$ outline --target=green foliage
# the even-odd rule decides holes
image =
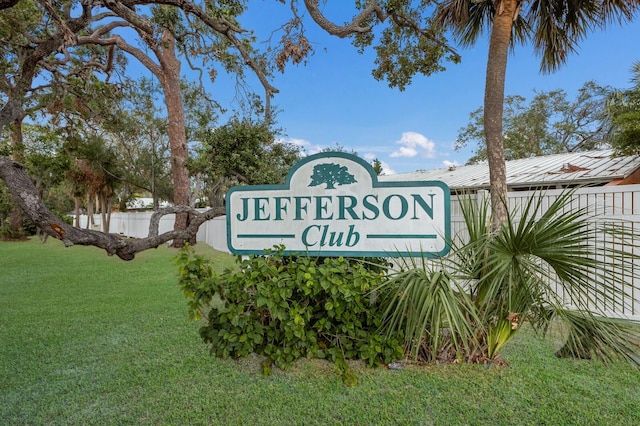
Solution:
[[[226,191],[229,187],[239,184],[276,184],[283,183],[286,175],[291,168],[300,158],[299,148],[292,144],[279,142],[274,139],[274,131],[268,124],[247,118],[243,119],[233,118],[228,123],[202,135],[201,146],[197,152],[197,157],[189,163],[191,173],[200,175],[206,183],[205,191],[212,206],[221,205]]]
[[[606,104],[610,89],[600,86],[593,82],[587,82],[579,90],[578,94],[574,100],[568,99],[565,91],[559,90],[537,92],[530,101],[519,95],[506,96],[504,103],[503,128],[505,155],[505,159],[509,160],[561,153],[596,149],[608,142],[610,127]],[[468,160],[469,164],[487,160],[487,149],[485,145],[484,118],[484,108],[479,108],[470,113],[469,124],[459,130],[455,146],[456,150],[475,145],[476,149],[472,158]]]
[[[468,239],[452,241],[452,256],[426,265],[408,264],[383,285],[388,292],[384,300],[385,328],[391,332],[403,330],[408,354],[414,358],[429,361],[450,361],[485,362],[498,359],[501,350],[519,331],[526,321],[543,334],[547,333],[551,324],[562,324],[560,330],[566,342],[559,354],[584,358],[593,355],[605,361],[620,357],[640,366],[640,328],[638,322],[606,319],[606,311],[625,300],[624,290],[633,274],[631,265],[639,261],[637,236],[629,226],[619,225],[614,226],[598,223],[583,209],[571,209],[573,191],[567,191],[546,206],[543,197],[532,197],[509,215],[507,223],[496,232],[490,230],[488,201],[476,203],[469,198],[462,200],[461,206],[469,234]]]
[[[405,264],[403,270],[392,275],[379,290],[386,290],[386,296],[382,301],[386,320],[385,329],[389,331],[402,330],[404,337],[404,345],[407,355],[412,358],[424,360],[428,362],[447,361],[461,358],[463,351],[468,353],[475,338],[471,324],[477,319],[471,299],[446,270],[428,269],[423,258],[420,266],[415,261]]]
[[[361,32],[354,36],[354,44],[362,52],[367,47],[373,45],[376,53],[375,67],[371,74],[378,80],[386,80],[390,87],[396,87],[402,91],[411,84],[414,74],[421,74],[427,76],[445,70],[443,63],[448,62],[458,63],[461,57],[450,47],[442,26],[435,24],[429,16],[433,10],[433,6],[430,1],[414,2],[407,0],[393,0],[380,3],[390,17],[386,20],[392,24],[384,27],[377,16],[371,15],[364,25],[383,27],[378,32],[368,31]],[[365,8],[365,2],[357,2],[358,7]]]
[[[617,300],[623,300],[623,290],[626,285],[626,278],[633,275],[629,265],[637,261],[638,255],[630,251],[624,252],[608,244],[599,243],[603,235],[632,249],[635,245],[632,240],[633,230],[624,225],[614,228],[597,223],[584,208],[570,208],[574,191],[566,191],[547,206],[543,206],[543,197],[533,197],[520,207],[519,219],[512,210],[506,224],[496,233],[476,234],[477,239],[458,249],[466,254],[461,259],[475,258],[476,262],[467,271],[473,282],[472,289],[488,342],[488,355],[491,359],[515,333],[524,321],[529,321],[536,329],[545,331],[552,320],[558,319],[572,327],[572,322],[587,318],[592,330],[597,330],[605,319],[604,311]],[[615,333],[609,328],[609,339],[603,344],[589,348],[603,360],[613,356],[622,356],[633,362],[640,347],[636,343],[623,344],[629,333]],[[478,215],[467,202],[463,206],[468,223]],[[566,314],[568,303],[576,311],[575,315]],[[563,293],[568,302],[558,293],[558,288]],[[628,327],[633,328],[633,323],[627,323]],[[470,264],[465,262],[464,269]]]
[[[120,158],[121,178],[123,182],[119,194],[120,201],[123,206],[138,193],[149,193],[153,200],[171,200],[173,196],[173,185],[171,177],[170,152],[167,131],[168,123],[164,112],[157,105],[162,95],[161,87],[152,80],[143,78],[128,82],[123,98],[113,112],[105,120],[103,124],[108,131]],[[191,101],[196,95],[183,84],[183,92],[185,99],[185,118],[188,124],[187,129],[189,136],[193,136],[194,119],[190,119],[194,114],[193,110],[199,107]],[[203,114],[208,113],[207,109],[203,107]]]
[[[4,223],[4,221],[8,218],[10,213],[12,209],[11,196],[4,182],[0,182],[0,223]]]
[[[503,350],[512,367],[463,365],[457,366],[409,366],[401,371],[350,365],[359,378],[359,386],[346,389],[326,362],[301,361],[285,372],[276,371],[266,379],[256,379],[257,356],[238,361],[212,358],[194,331],[194,323],[185,316],[185,301],[176,284],[175,251],[164,246],[138,254],[133,262],[123,262],[93,247],[69,247],[51,238],[45,245],[34,239],[23,242],[0,242],[0,318],[0,371],[5,372],[0,382],[0,418],[5,425],[126,425],[130,424],[213,425],[237,426],[256,425],[570,425],[593,426],[640,424],[638,405],[640,374],[623,362],[614,362],[606,366],[594,361],[556,359],[554,335],[547,340],[538,339],[527,325]],[[234,258],[199,244],[195,250],[212,258],[217,269],[224,263],[232,266]]]
[[[272,250],[267,250],[265,256],[252,256],[244,260],[238,256],[236,270],[227,269],[222,275],[214,274],[210,261],[196,254],[188,247],[181,250],[178,259],[181,289],[189,299],[190,316],[197,319],[202,313],[206,324],[199,330],[203,340],[211,345],[211,352],[219,357],[246,357],[251,353],[264,354],[263,373],[268,375],[273,365],[284,369],[302,357],[328,359],[336,364],[344,381],[351,385],[355,379],[348,367],[346,360],[361,359],[371,366],[387,363],[402,356],[402,350],[395,334],[384,336],[376,332],[381,325],[381,315],[376,299],[368,294],[384,280],[384,273],[378,270],[380,264],[374,264],[372,269],[366,261],[341,258],[316,259],[304,256],[283,256],[284,247],[280,246]]]
[[[608,111],[610,115],[613,129],[611,137],[611,145],[618,154],[629,155],[636,155],[640,150],[640,62],[636,62],[632,68],[634,86],[629,89],[615,92],[610,95],[608,107]]]
[[[372,161],[371,165],[376,175],[378,176],[382,175],[383,171],[383,169],[382,162],[377,158],[376,158]]]

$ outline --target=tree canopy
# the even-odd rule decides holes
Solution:
[[[612,125],[611,143],[614,149],[617,153],[627,155],[640,153],[640,61],[633,65],[632,87],[628,89],[616,91],[612,93],[609,99],[608,110]]]
[[[447,37],[451,30],[462,44],[474,44],[485,29],[491,31],[484,108],[483,125],[491,174],[494,226],[506,217],[501,201],[506,193],[502,121],[507,54],[513,41],[531,41],[541,55],[543,72],[562,64],[591,29],[614,20],[624,21],[632,18],[640,2],[593,0],[569,4],[563,1],[540,2],[448,0],[444,1],[380,0],[354,1],[354,16],[339,24],[324,14],[324,3],[317,0],[290,0],[286,15],[274,15],[273,26],[281,37],[274,43],[261,44],[250,28],[243,28],[240,17],[251,6],[247,0],[229,0],[205,3],[189,0],[83,2],[74,0],[52,3],[48,0],[5,0],[0,3],[0,66],[5,76],[0,85],[0,131],[20,130],[23,120],[54,105],[93,117],[105,108],[99,92],[115,86],[114,94],[127,77],[127,61],[138,61],[154,76],[162,89],[164,106],[168,118],[166,136],[169,144],[175,209],[178,213],[191,212],[190,176],[187,169],[189,133],[185,105],[190,101],[180,77],[184,66],[193,69],[200,80],[207,76],[214,80],[221,70],[242,80],[249,73],[256,78],[263,92],[264,122],[268,127],[274,124],[270,100],[278,90],[271,84],[272,72],[284,70],[286,63],[301,63],[312,51],[312,44],[305,38],[303,10],[324,30],[339,37],[349,37],[358,49],[373,47],[377,54],[373,76],[401,90],[407,89],[416,73],[427,75],[442,71],[447,62],[457,63],[461,58]],[[200,222],[223,212],[216,210],[194,218],[193,227],[184,213],[173,231],[133,243],[114,236],[71,228],[46,207],[20,161],[7,155],[0,157],[0,177],[28,216],[50,235],[62,239],[67,245],[86,244],[95,245],[129,260],[139,251],[169,241],[183,241],[193,237]],[[64,92],[89,94],[85,96],[63,96]]]
[[[171,0],[159,2],[138,1],[95,3],[72,1],[53,3],[47,1],[22,0],[2,3],[0,10],[0,36],[2,40],[0,66],[5,76],[1,83],[0,130],[20,129],[24,117],[45,111],[53,105],[65,109],[71,106],[79,111],[81,103],[73,96],[55,95],[78,92],[67,89],[82,88],[84,81],[96,81],[107,87],[111,85],[119,86],[122,81],[112,77],[113,73],[126,64],[125,56],[138,61],[156,77],[163,89],[164,104],[169,115],[167,133],[171,149],[175,209],[177,213],[191,211],[189,200],[189,178],[187,168],[187,133],[185,121],[185,96],[180,81],[181,59],[203,75],[216,76],[216,67],[220,67],[242,79],[246,71],[253,73],[264,89],[265,117],[269,120],[271,96],[278,91],[269,82],[271,64],[266,59],[265,54],[254,47],[256,40],[235,18],[246,10],[246,1],[229,1],[207,4]],[[0,177],[26,214],[47,233],[64,241],[66,245],[79,244],[96,245],[125,259],[133,258],[136,252],[170,240],[179,241],[194,235],[200,222],[221,212],[210,212],[191,226],[185,221],[171,232],[133,244],[115,236],[71,228],[45,206],[21,164],[6,155],[0,159]],[[99,115],[105,111],[104,107],[87,104],[82,111]],[[99,102],[105,97],[89,93],[84,99]],[[286,52],[280,58],[282,67],[292,56]]]
[[[541,58],[541,72],[552,72],[567,61],[569,54],[575,51],[579,43],[594,29],[616,21],[620,23],[631,20],[640,7],[640,1],[602,0],[587,0],[579,2],[568,2],[560,0],[541,2],[525,2],[518,0],[490,0],[486,1],[464,0],[446,0],[439,4],[435,19],[443,26],[452,30],[462,45],[474,45],[484,32],[490,32],[488,60],[486,74],[483,121],[490,176],[492,215],[492,226],[495,231],[507,221],[506,197],[507,193],[503,125],[504,93],[508,53],[518,43],[530,42]]]
[[[530,101],[519,95],[510,95],[505,98],[503,124],[505,159],[515,159],[569,152],[597,149],[609,144],[609,135],[611,128],[607,105],[612,89],[598,85],[594,82],[587,82],[579,90],[575,99],[569,100],[566,92],[560,89],[547,92],[536,92]],[[484,143],[485,137],[484,131],[483,108],[481,107],[470,113],[470,122],[459,131],[455,146],[456,150],[476,145],[474,155],[468,160],[469,164],[487,160],[487,149]]]
[[[203,180],[203,194],[208,200],[208,206],[219,207],[223,206],[224,195],[231,186],[237,185],[282,184],[288,172],[301,157],[299,147],[289,143],[275,140],[274,130],[266,123],[254,119],[234,117],[226,124],[211,130],[202,136],[195,158],[190,163],[191,172]]]

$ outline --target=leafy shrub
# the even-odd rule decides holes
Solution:
[[[371,290],[378,287],[385,278],[385,262],[334,258],[314,258],[303,256],[284,256],[284,246],[278,246],[273,250],[267,250],[265,256],[252,256],[244,260],[238,256],[236,270],[226,269],[220,276],[214,272],[209,260],[195,253],[188,247],[181,250],[178,256],[181,289],[189,299],[190,316],[195,318],[204,317],[205,325],[199,330],[203,340],[211,345],[211,353],[221,357],[244,357],[253,352],[266,357],[262,372],[268,375],[273,365],[283,369],[297,359],[304,357],[326,359],[336,363],[346,381],[354,380],[345,361],[359,359],[373,367],[403,356],[397,334],[385,336],[377,332],[381,325],[381,312],[375,298],[370,295]]]

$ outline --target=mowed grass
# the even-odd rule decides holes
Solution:
[[[285,372],[278,371],[266,378],[259,374],[259,359],[223,360],[211,357],[197,334],[198,324],[187,319],[186,302],[177,285],[177,269],[172,260],[176,252],[165,247],[141,253],[135,260],[127,263],[96,249],[84,247],[65,248],[55,239],[43,244],[36,240],[25,242],[0,242],[0,425],[42,424],[87,425],[135,424],[168,425],[196,424],[227,425],[526,425],[640,425],[640,373],[625,363],[616,363],[607,367],[596,361],[561,360],[554,357],[554,342],[536,340],[530,331],[524,330],[502,353],[511,366],[442,366],[408,367],[401,371],[353,366],[360,378],[358,387],[345,387],[329,363],[304,360]],[[197,249],[215,257],[220,268],[233,262],[231,257],[201,246]]]

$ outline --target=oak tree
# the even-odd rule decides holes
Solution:
[[[192,222],[181,221],[173,231],[157,236],[157,230],[151,230],[148,238],[130,242],[116,236],[70,227],[46,208],[20,162],[7,156],[0,157],[0,177],[26,214],[47,233],[62,240],[68,245],[78,244],[95,245],[124,259],[132,259],[137,252],[172,240],[178,242],[190,239],[202,222],[224,212],[214,211],[196,215],[189,205],[188,188],[188,173],[185,166],[187,157],[183,101],[180,83],[181,58],[191,65],[193,58],[199,58],[194,67],[209,66],[207,74],[214,76],[216,72],[212,64],[221,64],[225,71],[236,74],[240,80],[246,70],[254,74],[264,90],[265,120],[270,120],[270,99],[277,91],[269,82],[269,72],[267,58],[252,47],[255,41],[252,35],[238,23],[236,17],[245,11],[245,1],[226,1],[220,4],[175,0],[164,0],[160,2],[136,1],[77,2],[71,1],[54,3],[49,0],[4,1],[0,6],[2,52],[0,65],[5,72],[0,113],[0,131],[24,116],[33,94],[38,92],[41,81],[49,81],[50,72],[74,61],[74,55],[81,47],[102,46],[103,56],[95,55],[82,64],[108,77],[113,65],[114,51],[124,52],[139,61],[158,79],[164,90],[164,99],[169,119],[168,132],[172,149],[171,163],[176,196],[174,208],[158,210],[152,226],[162,214],[191,212],[195,215]],[[299,55],[293,42],[278,57],[278,67],[290,60],[296,61]],[[141,44],[132,39],[137,37]]]

